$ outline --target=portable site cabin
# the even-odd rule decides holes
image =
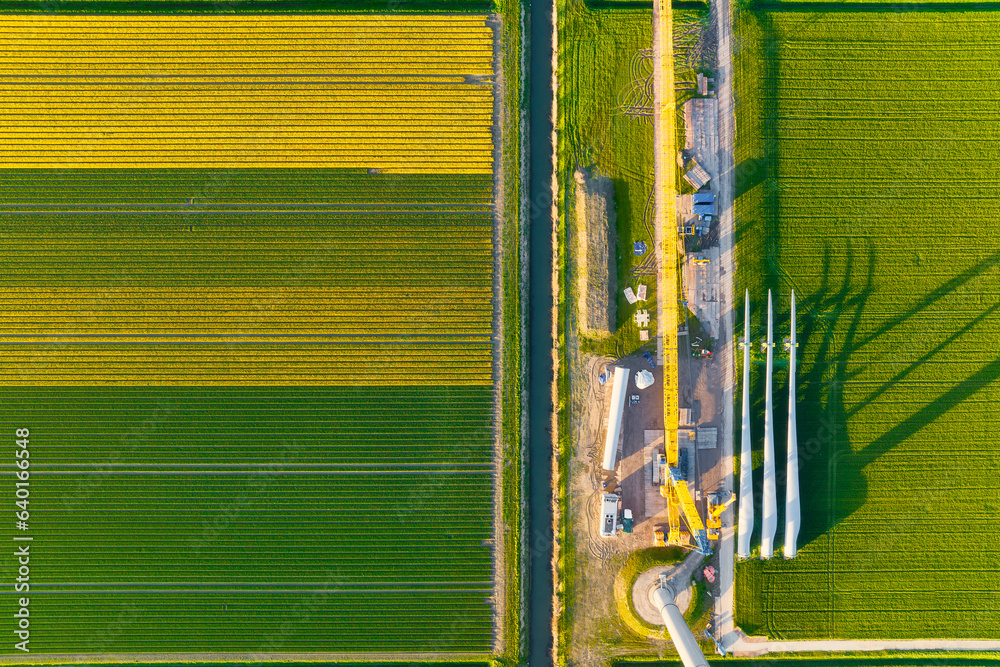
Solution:
[[[603,494],[602,499],[601,524],[600,533],[602,537],[615,537],[618,527],[618,506],[619,496],[615,494]]]

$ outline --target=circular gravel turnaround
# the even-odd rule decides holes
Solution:
[[[662,625],[662,619],[658,610],[651,600],[651,593],[659,584],[661,574],[666,574],[673,584],[677,578],[673,576],[685,565],[683,561],[679,563],[667,566],[659,565],[648,569],[639,574],[632,588],[632,596],[637,614],[642,620],[657,626]],[[675,597],[675,601],[681,613],[687,612],[691,599],[691,588],[689,584]]]

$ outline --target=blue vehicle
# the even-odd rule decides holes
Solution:
[[[656,363],[651,353],[647,351],[643,353],[643,357],[648,363],[651,369],[656,370]]]

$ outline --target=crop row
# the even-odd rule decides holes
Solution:
[[[366,650],[386,652],[411,651],[489,651],[492,643],[492,613],[487,590],[421,590],[393,584],[371,591],[339,591],[333,572],[316,586],[301,592],[228,593],[214,589],[207,592],[181,594],[133,592],[118,594],[33,595],[33,634],[32,651],[43,652],[100,651],[104,652],[235,651],[259,653],[269,651],[351,651]]]
[[[992,351],[998,342],[996,237],[1000,237],[1000,202],[985,184],[995,180],[997,111],[994,99],[963,96],[964,77],[977,78],[997,68],[994,20],[980,13],[905,12],[896,15],[770,13],[766,24],[745,25],[739,136],[743,138],[741,162],[756,163],[760,186],[748,188],[736,203],[737,217],[749,221],[740,240],[741,276],[761,307],[765,287],[795,288],[800,306],[799,440],[803,497],[803,536],[798,559],[740,566],[737,577],[737,623],[787,638],[989,638],[997,611],[994,539],[998,487],[990,482],[1000,471],[1000,448],[996,436],[1000,374]],[[765,285],[753,277],[768,271],[783,278]],[[969,181],[975,195],[952,185]]]
[[[32,612],[41,652],[77,650],[125,651],[132,650],[396,650],[405,641],[408,650],[489,651],[492,641],[492,550],[487,541],[492,531],[492,388],[449,387],[436,382],[408,387],[380,388],[367,381],[342,388],[118,388],[93,391],[80,387],[8,389],[0,406],[0,424],[32,424],[33,535],[40,548],[34,566]],[[308,603],[308,623],[288,626],[288,610]],[[256,469],[225,469],[235,462],[268,464]],[[272,633],[281,633],[281,645],[261,648]],[[461,472],[473,451],[479,469]],[[81,469],[61,465],[90,462]],[[377,631],[389,623],[393,633]]]
[[[490,462],[492,446],[493,393],[490,387],[449,386],[437,383],[420,386],[372,387],[365,385],[320,388],[210,389],[193,387],[178,389],[125,388],[120,389],[34,388],[4,392],[0,405],[0,423],[29,422],[36,431],[35,464],[89,463],[93,465],[174,463],[199,464],[248,464],[271,463],[290,465],[343,462],[345,457],[359,466],[399,463],[402,458],[410,464],[449,462]],[[133,434],[141,434],[142,447],[133,446]]]
[[[493,172],[492,85],[467,85],[465,76],[488,78],[493,73],[493,31],[482,16],[443,21],[413,16],[407,22],[363,15],[306,21],[269,17],[222,17],[195,21],[162,17],[152,20],[124,18],[118,23],[64,18],[4,17],[9,37],[0,44],[0,65],[8,77],[28,77],[3,95],[8,103],[0,120],[0,168],[249,166],[375,168],[397,172],[488,173]],[[114,76],[125,69],[132,73],[133,83],[72,78],[73,73]],[[434,77],[450,74],[463,77],[427,90]],[[214,78],[183,82],[162,77],[203,76],[208,67]],[[308,89],[288,85],[287,77],[305,75]],[[388,76],[378,85],[358,86],[359,78]],[[425,94],[410,86],[395,91],[400,81],[419,85]],[[58,87],[40,77],[63,76]],[[341,77],[340,82],[322,86],[331,75]],[[148,75],[155,75],[157,86],[150,88]]]
[[[0,215],[0,230],[18,253],[8,269],[21,288],[2,299],[5,308],[18,314],[0,319],[0,339],[9,347],[11,364],[24,363],[33,371],[0,374],[49,385],[61,382],[110,384],[112,374],[129,367],[120,380],[133,385],[146,372],[154,382],[293,384],[316,382],[346,383],[359,367],[387,367],[374,383],[417,382],[434,375],[460,383],[489,383],[491,376],[493,221],[490,211],[441,211],[470,186],[470,194],[488,205],[488,179],[456,179],[448,188],[429,191],[440,179],[373,176],[335,172],[270,172],[258,170],[226,184],[230,197],[238,197],[243,184],[277,185],[278,191],[300,193],[300,185],[319,187],[331,182],[363,192],[375,202],[384,188],[391,188],[401,205],[418,196],[423,207],[410,212],[388,210],[384,202],[364,210],[328,212],[211,212],[194,217],[154,205],[144,211],[87,211],[66,200],[52,182],[86,183],[83,173],[26,175],[21,172],[5,172],[26,192],[49,193],[59,212],[7,212]],[[134,176],[135,186],[156,194],[162,188],[180,193],[199,181],[188,174],[160,172]],[[343,197],[335,190],[327,190],[327,198]]]
[[[122,168],[139,166],[150,169],[183,168],[193,165],[190,160],[179,159],[171,160],[160,158],[153,160],[118,159],[110,160],[48,160],[31,162],[0,161],[0,169],[95,169]],[[422,160],[417,161],[380,162],[378,168],[382,173],[397,175],[428,175],[444,173],[470,175],[489,174],[493,171],[485,166],[458,166],[447,160]],[[367,168],[371,164],[355,161],[285,159],[257,157],[253,160],[253,165],[274,168]],[[243,159],[213,158],[197,159],[196,167],[217,167],[229,169],[240,169],[249,164]]]

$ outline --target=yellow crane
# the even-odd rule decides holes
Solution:
[[[662,546],[669,545],[695,548],[699,551],[707,554],[711,551],[706,530],[686,482],[680,476],[678,467],[667,466],[661,473],[660,493],[667,501],[668,523],[666,536],[662,530],[654,531],[654,544]],[[681,530],[681,516],[683,516],[689,531]],[[672,459],[668,456],[664,460],[668,462]],[[676,450],[673,458],[676,462]],[[695,541],[692,545],[692,535]]]
[[[661,295],[658,324],[662,339],[664,429],[666,460],[669,478],[661,477],[661,494],[667,499],[670,521],[666,542],[682,540],[678,516],[684,516],[695,542],[695,548],[707,555],[711,550],[704,525],[678,466],[678,388],[679,272],[682,249],[679,242],[675,203],[675,111],[671,0],[654,0],[653,98],[654,168],[654,222],[659,238],[658,287]]]
[[[707,532],[709,540],[715,540],[719,539],[719,531],[721,528],[721,516],[724,512],[736,499],[735,493],[731,493],[730,497],[726,500],[717,504],[709,501],[708,508],[708,515],[706,518]]]
[[[686,543],[682,543],[680,527],[680,518],[678,505],[672,487],[665,485],[660,485],[660,494],[667,500],[668,520],[667,532],[665,536],[663,529],[654,531],[654,544],[658,546],[686,546]]]

